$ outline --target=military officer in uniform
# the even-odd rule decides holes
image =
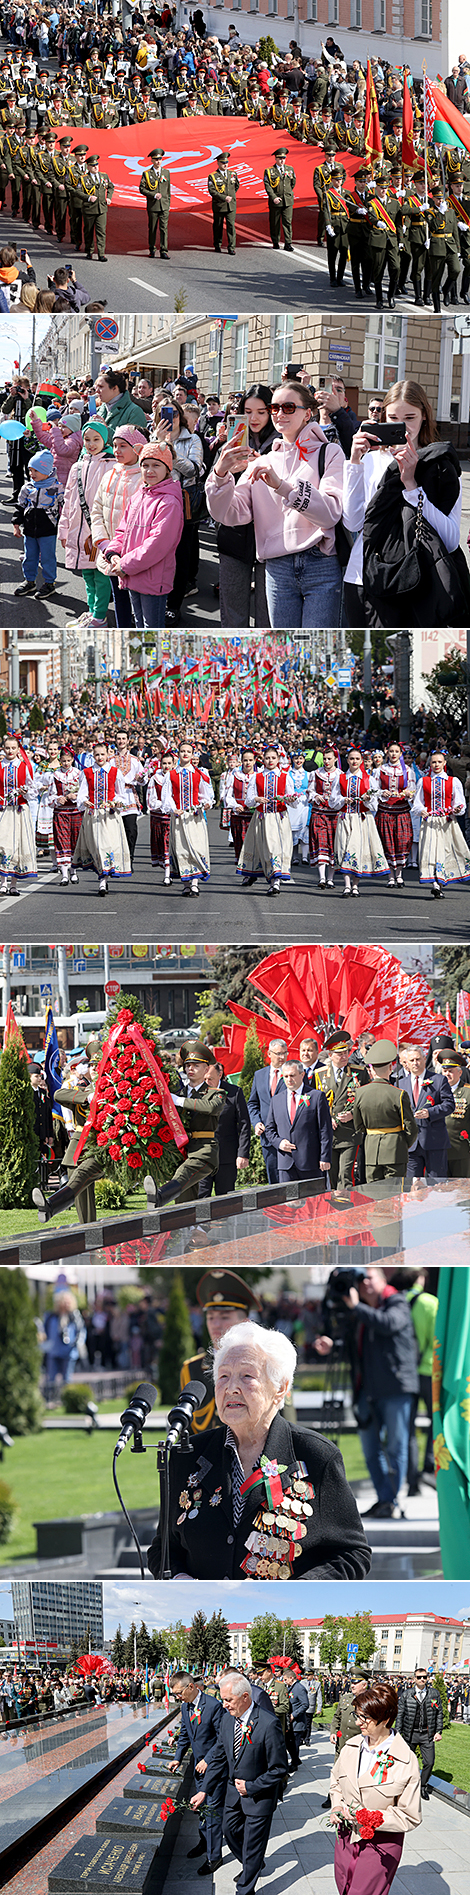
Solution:
[[[181,1203],[197,1198],[197,1186],[202,1178],[212,1179],[216,1174],[219,1162],[219,1150],[217,1138],[217,1127],[227,1096],[218,1089],[217,1062],[212,1049],[199,1040],[184,1049],[181,1057],[188,1083],[188,1091],[173,1091],[172,1095],[189,1138],[187,1149],[171,1180],[158,1188],[152,1179],[144,1180],[149,1203],[155,1201],[159,1206],[167,1204],[174,1198]]]
[[[171,195],[171,182],[169,170],[161,167],[161,160],[164,156],[164,148],[155,148],[149,153],[150,165],[142,174],[139,185],[139,191],[146,198],[148,225],[149,255],[154,259],[156,252],[156,238],[158,229],[160,240],[160,257],[165,260],[169,257],[168,244],[168,225]]]
[[[215,171],[210,174],[208,180],[208,188],[212,201],[214,251],[220,254],[222,243],[224,221],[226,225],[227,235],[228,254],[234,255],[236,250],[236,197],[239,186],[238,174],[229,168],[230,150],[223,150],[218,155]]]
[[[348,238],[352,273],[356,297],[360,299],[370,291],[371,255],[369,243],[368,200],[368,186],[371,176],[370,169],[366,166],[362,166],[357,171],[354,186],[346,189],[344,193],[348,209]]]
[[[447,262],[447,274],[444,292],[444,305],[457,302],[457,282],[460,272],[460,256],[458,242],[458,230],[456,217],[452,207],[448,207],[442,197],[442,186],[439,184],[431,188],[428,216],[429,242],[429,279],[434,311],[440,313],[440,289],[445,267]]]
[[[83,1083],[78,1091],[67,1085],[58,1089],[55,1096],[60,1105],[64,1105],[73,1111],[75,1128],[64,1156],[64,1165],[69,1174],[69,1184],[60,1187],[49,1199],[41,1186],[33,1190],[33,1201],[38,1211],[40,1222],[47,1222],[60,1211],[75,1203],[80,1224],[96,1222],[96,1210],[94,1185],[103,1175],[103,1161],[96,1145],[86,1146],[77,1164],[74,1157],[88,1116],[93,1089],[94,1069],[101,1055],[101,1044],[96,1036],[87,1041],[85,1050],[90,1066],[90,1080]]]
[[[53,186],[53,195],[54,215],[57,238],[59,243],[63,241],[66,231],[66,221],[68,205],[68,189],[70,180],[69,163],[72,144],[72,135],[64,135],[58,141],[58,150],[53,151],[51,162],[51,171]]]
[[[284,1676],[275,1674],[269,1664],[260,1671],[259,1680],[263,1690],[269,1697],[272,1705],[280,1723],[284,1738],[286,1741],[288,1723],[290,1718],[290,1701],[288,1687]]]
[[[405,197],[403,211],[406,231],[411,251],[411,274],[416,306],[423,306],[423,273],[425,268],[428,233],[428,211],[425,202],[425,188],[423,175],[418,174],[414,183],[412,182]],[[403,288],[405,279],[401,271],[401,283]]]
[[[284,237],[284,248],[289,252],[293,252],[292,235],[292,222],[296,176],[292,167],[286,164],[287,147],[279,147],[274,150],[274,164],[265,170],[263,181],[268,200],[270,233],[273,248],[280,249],[281,223]]]
[[[107,210],[114,194],[114,185],[106,173],[101,173],[99,169],[99,155],[91,153],[87,158],[81,186],[85,250],[88,259],[92,260],[93,237],[96,233],[97,261],[108,262],[105,251],[106,237]]]
[[[82,142],[73,147],[70,157],[69,178],[69,206],[70,238],[75,247],[77,253],[81,250],[82,232],[83,204],[82,186],[85,174],[85,164],[88,147]]]
[[[437,1059],[438,1070],[444,1071],[454,1096],[454,1112],[445,1119],[449,1142],[447,1166],[448,1177],[470,1177],[470,1075],[465,1057],[459,1050],[441,1052]]]
[[[463,266],[463,273],[459,296],[459,300],[469,305],[470,301],[469,289],[470,285],[470,176],[466,180],[463,171],[454,171],[449,180],[449,205],[455,214],[459,236],[459,245],[461,258]]]
[[[322,216],[326,232],[330,286],[339,288],[343,282],[348,253],[348,211],[342,189],[343,171],[335,166],[329,179],[324,178],[322,196]]]
[[[389,283],[388,292],[388,304],[390,308],[395,307],[395,292],[399,275],[399,256],[397,235],[395,222],[387,201],[387,187],[384,179],[378,179],[370,194],[368,218],[369,226],[369,241],[372,264],[372,273],[376,297],[376,308],[383,308],[382,284],[386,266],[388,264]]]
[[[384,159],[389,166],[394,169],[400,164],[401,158],[401,140],[402,124],[401,117],[398,117],[392,121],[392,128],[390,132],[386,132],[383,137],[382,143]]]
[[[329,1105],[333,1129],[333,1149],[330,1170],[331,1189],[335,1190],[339,1181],[341,1188],[351,1189],[353,1182],[353,1171],[361,1140],[354,1125],[354,1107],[358,1089],[368,1085],[368,1074],[365,1068],[353,1065],[351,1060],[352,1043],[348,1034],[340,1029],[327,1036],[323,1051],[329,1056],[324,1064],[317,1068],[314,1075],[315,1087],[325,1093]]]
[[[259,1313],[260,1307],[259,1300],[243,1279],[233,1272],[213,1269],[205,1273],[198,1283],[196,1289],[196,1300],[204,1312],[206,1324],[213,1349],[217,1347],[227,1330],[245,1320],[249,1320],[252,1312]],[[193,1416],[190,1432],[197,1435],[210,1428],[221,1426],[215,1407],[212,1352],[203,1350],[183,1363],[180,1374],[181,1389],[192,1379],[203,1380],[206,1388],[206,1400]]]
[[[381,1040],[370,1048],[369,1060],[372,1077],[370,1082],[360,1089],[353,1110],[353,1120],[356,1133],[365,1133],[365,1161],[366,1183],[393,1178],[404,1178],[407,1166],[408,1151],[419,1131],[408,1096],[396,1086],[388,1082],[396,1062],[396,1049],[391,1041]]]

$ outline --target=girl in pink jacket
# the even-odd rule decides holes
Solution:
[[[271,627],[336,628],[341,622],[342,573],[336,550],[336,529],[342,517],[343,452],[338,442],[328,442],[322,429],[314,422],[312,390],[293,379],[273,390],[271,414],[279,438],[262,459],[230,445],[224,446],[206,481],[206,500],[213,519],[233,527],[254,522],[257,558],[266,562],[266,593]],[[234,474],[241,474],[235,486]]]
[[[125,511],[136,490],[142,488],[142,473],[139,463],[139,456],[146,438],[144,432],[131,423],[125,423],[115,429],[113,441],[113,459],[102,478],[92,509],[92,528],[93,540],[98,549],[97,556],[97,569],[109,577],[109,565],[102,551],[117,530]],[[121,628],[133,626],[134,622],[129,591],[121,587],[118,578],[111,576],[111,582],[116,623]]]
[[[33,407],[30,411],[31,427],[39,443],[53,453],[55,468],[60,483],[65,487],[70,469],[78,459],[83,447],[83,439],[80,424],[80,416],[76,413],[65,413],[56,424],[42,422]]]
[[[180,483],[172,480],[173,458],[171,447],[159,442],[150,442],[143,447],[139,457],[142,474],[142,488],[135,493],[126,510],[114,537],[103,551],[108,559],[111,576],[118,575],[121,586],[129,589],[136,627],[155,628],[164,626],[166,601],[174,579],[176,548],[182,535],[184,515]]]
[[[94,416],[83,430],[83,453],[80,460],[70,469],[65,490],[64,503],[59,525],[59,538],[65,549],[65,564],[68,569],[83,573],[87,596],[87,610],[77,622],[87,627],[105,627],[107,620],[107,611],[111,594],[110,580],[97,570],[96,563],[97,548],[94,543],[91,520],[91,510],[102,479],[113,453],[108,444],[108,428],[102,420]]]

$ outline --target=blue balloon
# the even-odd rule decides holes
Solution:
[[[97,404],[95,396],[91,395],[88,400],[88,405],[89,415],[96,414],[97,410]]]
[[[27,432],[23,423],[13,419],[8,419],[0,424],[0,436],[9,441],[13,441],[21,438]]]

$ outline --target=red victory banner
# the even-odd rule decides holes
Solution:
[[[147,223],[145,199],[139,191],[139,180],[148,163],[151,148],[164,142],[164,164],[171,176],[170,248],[205,246],[212,242],[212,208],[206,182],[222,145],[231,150],[230,167],[236,170],[241,184],[237,197],[237,217],[248,217],[247,237],[265,239],[268,232],[267,199],[263,183],[264,170],[272,163],[274,149],[281,135],[275,128],[252,124],[245,118],[213,118],[202,116],[195,119],[157,120],[113,130],[84,129],[98,154],[100,171],[107,173],[116,188],[108,211],[107,248],[114,253],[137,255],[147,249]],[[312,174],[323,155],[321,148],[300,144],[283,131],[282,139],[288,149],[288,162],[296,172],[295,210],[309,210],[309,219],[303,219],[303,236],[315,238],[317,207]],[[340,154],[350,181],[361,161],[357,156]],[[76,127],[61,126],[61,137],[69,133],[76,142]]]

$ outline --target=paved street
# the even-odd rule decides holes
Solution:
[[[257,1885],[259,1895],[282,1895],[334,1895],[335,1886],[333,1876],[334,1836],[320,1824],[326,1820],[320,1804],[327,1793],[333,1750],[326,1733],[313,1733],[311,1749],[302,1746],[300,1771],[289,1782],[287,1794],[276,1811],[267,1852],[266,1868]],[[393,1885],[394,1895],[468,1895],[470,1831],[469,1820],[465,1815],[432,1796],[429,1803],[423,1803],[423,1824],[406,1836],[401,1863]],[[164,1895],[184,1895],[188,1885],[187,1852],[195,1841],[195,1819],[188,1813],[183,1819],[164,1886]],[[239,1867],[224,1845],[224,1864],[210,1883],[215,1895],[236,1895],[235,1873]],[[208,1877],[205,1886],[210,1895]]]
[[[161,871],[153,869],[150,862],[148,817],[139,817],[139,835],[132,880],[110,881],[107,899],[99,898],[96,875],[81,872],[79,886],[60,888],[51,858],[40,858],[38,884],[28,887],[17,898],[7,897],[0,902],[1,926],[5,943],[20,939],[49,940],[52,926],[57,940],[131,941],[140,940],[259,943],[274,937],[279,944],[290,940],[313,942],[360,941],[365,939],[399,948],[404,938],[418,942],[429,940],[454,945],[469,938],[469,900],[466,885],[450,890],[444,901],[433,901],[427,888],[420,888],[416,871],[406,871],[405,892],[369,880],[357,900],[351,897],[344,909],[341,878],[337,874],[335,889],[320,896],[314,873],[308,866],[294,864],[293,879],[274,900],[268,897],[265,882],[243,893],[236,875],[233,849],[228,847],[227,832],[220,832],[217,810],[208,815],[212,871],[210,883],[202,887],[198,901],[183,896],[179,881],[164,890]]]

